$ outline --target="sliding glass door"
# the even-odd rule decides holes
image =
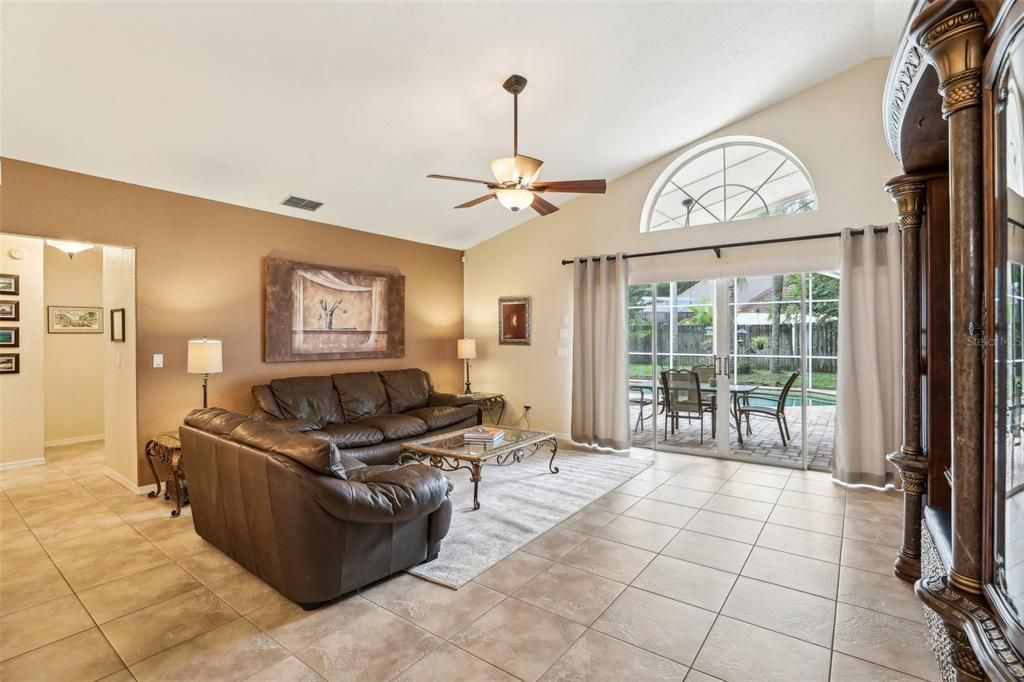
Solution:
[[[717,360],[724,354],[715,346],[722,336],[716,332],[717,280],[666,282],[631,287],[629,312],[630,400],[635,446],[654,447],[655,443],[710,454],[717,452],[717,379],[723,368]]]
[[[830,469],[834,438],[839,279],[837,273],[813,272],[633,285],[630,289],[629,323],[630,397],[634,445],[801,468]]]

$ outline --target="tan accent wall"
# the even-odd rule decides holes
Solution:
[[[605,196],[585,196],[571,201],[555,214],[529,221],[467,250],[465,291],[466,336],[478,339],[478,357],[473,366],[474,389],[506,393],[509,423],[521,416],[524,404],[531,404],[530,424],[564,434],[569,432],[571,405],[572,266],[561,266],[560,259],[588,255],[653,251],[837,231],[870,223],[884,224],[895,220],[895,208],[881,187],[890,178],[902,172],[886,147],[879,107],[889,60],[874,59],[725,127],[611,182]],[[815,212],[648,233],[640,232],[641,216],[646,197],[661,173],[683,152],[709,139],[732,135],[763,137],[785,146],[804,163],[814,182],[820,208]],[[838,238],[762,247],[726,249],[718,259],[712,251],[629,261],[631,282],[646,282],[838,268]],[[528,347],[497,344],[497,299],[504,295],[533,295],[533,344]],[[689,131],[679,130],[681,140]]]
[[[103,346],[108,333],[108,319],[105,314],[103,334],[45,334],[44,372],[45,376],[45,440],[48,446],[89,438],[102,438],[104,429],[103,412]],[[99,307],[103,305],[103,253],[101,248],[94,248],[75,255],[73,259],[56,248],[44,246],[44,306],[78,306]]]
[[[247,412],[251,407],[250,386],[278,377],[418,366],[430,371],[439,390],[458,390],[462,373],[455,349],[463,327],[463,276],[460,252],[65,171],[9,159],[3,159],[3,201],[0,228],[5,232],[135,247],[137,321],[137,356],[139,484],[149,483],[149,474],[141,464],[142,446],[148,434],[175,429],[189,410],[202,404],[200,379],[185,372],[187,339],[205,336],[224,340],[224,373],[210,377],[210,404]],[[263,259],[270,255],[371,270],[400,272],[406,276],[406,356],[400,359],[279,363],[263,363]],[[164,353],[164,368],[152,368],[153,353]]]

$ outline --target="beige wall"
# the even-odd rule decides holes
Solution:
[[[571,349],[571,339],[560,339],[560,329],[571,329],[572,299],[571,266],[560,266],[560,259],[603,253],[649,251],[833,231],[846,227],[893,221],[896,212],[880,186],[900,171],[885,145],[879,108],[888,62],[878,58],[720,130],[690,146],[722,135],[746,135],[768,138],[788,148],[805,164],[815,183],[821,209],[811,213],[749,220],[722,226],[710,226],[641,234],[640,219],[646,196],[662,171],[688,147],[681,148],[609,184],[607,195],[578,198],[551,216],[534,219],[468,250],[465,280],[466,336],[478,338],[479,357],[474,364],[474,389],[505,392],[513,421],[526,403],[532,405],[531,424],[564,434],[569,431],[571,358],[558,356],[559,348]],[[630,260],[633,281],[777,272],[834,267],[838,265],[838,239],[784,245],[726,250],[719,261],[712,252]],[[500,346],[496,342],[498,296],[532,295],[534,316],[532,347]]]
[[[102,299],[109,323],[109,310],[125,308],[125,343],[111,342],[107,333],[103,351],[103,392],[105,470],[107,474],[131,488],[136,486],[138,460],[136,452],[137,430],[135,415],[137,395],[136,390],[137,377],[136,362],[135,252],[128,248],[104,246],[101,251],[103,276]]]
[[[462,366],[456,358],[455,342],[462,334],[463,275],[460,252],[54,169],[4,158],[1,229],[6,232],[135,247],[138,417],[137,461],[146,435],[174,429],[189,410],[201,404],[200,379],[185,372],[186,340],[203,336],[224,340],[224,373],[210,378],[210,404],[241,410],[251,409],[250,385],[277,377],[418,366],[430,371],[440,390],[458,390]],[[266,364],[263,360],[263,259],[270,254],[333,265],[400,272],[406,276],[406,356],[397,359]],[[164,368],[152,368],[152,354],[164,353]],[[138,483],[148,483],[149,473],[139,465]]]
[[[18,353],[20,357],[20,374],[0,375],[0,467],[16,466],[20,463],[41,463],[44,453],[44,360],[43,356],[45,325],[43,299],[44,257],[42,241],[0,234],[0,273],[20,275],[20,296],[0,296],[4,300],[20,300],[20,322],[1,321],[0,326],[14,326],[20,328],[20,348],[0,350],[4,353]],[[12,256],[13,250],[20,251],[20,259]]]
[[[102,438],[104,429],[103,408],[103,352],[107,331],[105,317],[103,334],[45,334],[44,370],[45,380],[45,442],[49,446]],[[70,258],[56,248],[44,246],[44,306],[79,306],[100,307],[103,303],[103,254],[100,248],[89,249]]]

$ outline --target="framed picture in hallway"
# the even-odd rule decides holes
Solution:
[[[13,348],[19,347],[20,341],[20,335],[19,328],[15,327],[0,327],[0,347]]]
[[[20,303],[17,301],[0,301],[0,321],[19,321],[20,317]]]
[[[60,333],[103,333],[103,309],[99,307],[59,306],[48,306],[48,332],[53,334]]]
[[[110,310],[110,341],[118,343],[124,343],[126,339],[126,327],[125,318],[126,312],[124,308],[119,308]]]
[[[532,297],[500,297],[498,316],[499,325],[498,336],[499,344],[512,345],[531,345],[532,317]]]
[[[0,374],[16,374],[20,372],[20,356],[16,353],[6,353],[4,354],[0,354]]]
[[[11,274],[0,274],[0,295],[18,295],[20,292],[19,275]]]
[[[403,357],[405,336],[405,277],[396,273],[365,271],[268,257],[266,261],[265,358],[267,362]]]

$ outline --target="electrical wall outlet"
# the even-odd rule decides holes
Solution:
[[[569,358],[569,349],[565,347],[559,347],[557,350],[557,357],[562,358]]]
[[[532,408],[532,406],[530,405],[524,405],[524,410],[525,412],[529,412]]]
[[[153,354],[153,368],[162,368],[164,365],[164,354]]]

